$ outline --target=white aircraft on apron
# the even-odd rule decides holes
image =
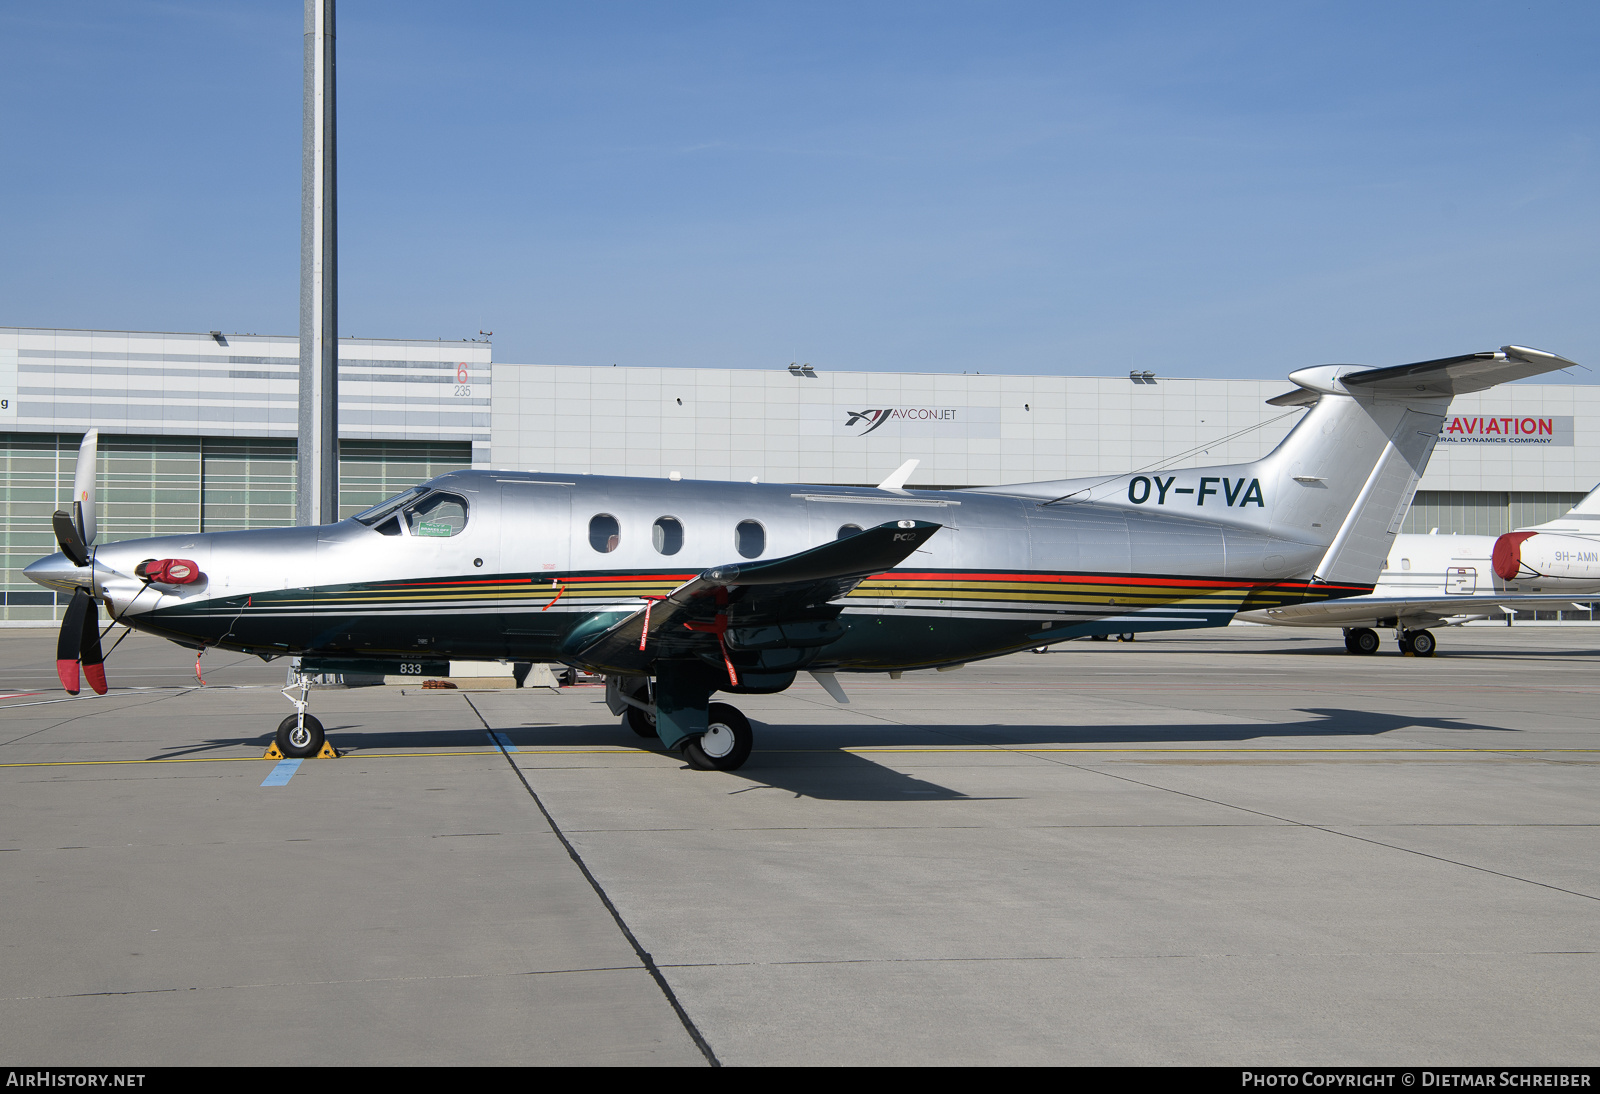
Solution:
[[[1599,486],[1560,519],[1495,536],[1452,534],[1398,534],[1371,594],[1332,601],[1279,606],[1240,613],[1241,620],[1282,626],[1343,628],[1347,651],[1358,654],[1376,654],[1381,642],[1375,628],[1393,629],[1400,652],[1432,657],[1438,643],[1428,627],[1457,625],[1493,617],[1495,611],[1588,609],[1573,598],[1600,592],[1600,490]]]

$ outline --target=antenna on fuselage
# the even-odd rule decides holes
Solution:
[[[908,479],[920,462],[920,459],[911,459],[903,463],[899,468],[878,484],[877,489],[896,492],[904,492],[903,488]]]

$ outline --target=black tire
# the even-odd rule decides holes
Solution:
[[[301,758],[314,757],[321,751],[325,738],[323,726],[314,716],[306,715],[303,721],[303,731],[299,728],[300,718],[296,715],[290,715],[281,722],[275,734],[275,741],[279,751],[288,758]]]
[[[706,735],[693,737],[684,747],[684,754],[690,766],[698,770],[734,771],[743,765],[751,753],[753,742],[753,732],[747,719],[735,708],[727,704],[713,703],[708,710],[708,729]],[[731,735],[731,740],[725,739],[724,734]]]
[[[1118,641],[1123,642],[1135,642],[1135,634],[1132,632],[1127,632],[1118,636]]]
[[[1110,635],[1106,634],[1096,634],[1089,636],[1091,641],[1107,641],[1110,639]]]
[[[1403,655],[1412,653],[1411,637],[1408,633],[1402,635],[1397,641],[1397,645],[1399,650]]]
[[[1347,633],[1344,637],[1344,646],[1347,652],[1354,654],[1358,652],[1354,640],[1353,635]]]
[[[1360,655],[1372,655],[1377,653],[1381,644],[1381,640],[1376,632],[1368,628],[1359,628],[1352,632],[1349,641],[1349,647],[1353,653]]]
[[[658,732],[656,727],[655,716],[641,709],[630,706],[624,715],[624,719],[629,728],[640,737],[650,739],[658,739]]]
[[[1416,657],[1432,657],[1436,650],[1436,638],[1427,630],[1418,630],[1407,635],[1410,652]]]

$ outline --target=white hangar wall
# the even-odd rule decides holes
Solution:
[[[490,458],[497,468],[660,477],[674,470],[692,478],[873,484],[911,457],[922,460],[910,486],[962,487],[1123,472],[1151,465],[1181,466],[1260,458],[1281,439],[1303,411],[1266,406],[1266,399],[1290,389],[1287,381],[1167,379],[1136,383],[1127,378],[824,372],[808,377],[781,371],[495,364]],[[1519,384],[1454,399],[1452,418],[1419,489],[1430,494],[1583,494],[1600,480],[1600,386]],[[887,411],[893,415],[879,424],[869,415]]]

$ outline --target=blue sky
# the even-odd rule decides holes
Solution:
[[[492,329],[498,361],[773,368],[801,359],[821,369],[903,370],[1271,377],[1318,362],[1396,363],[1520,342],[1600,367],[1600,189],[1596,4],[420,3],[345,1],[339,8],[341,333],[372,337],[468,337]],[[0,1],[0,119],[9,152],[0,180],[0,325],[291,333],[297,329],[302,4]]]

